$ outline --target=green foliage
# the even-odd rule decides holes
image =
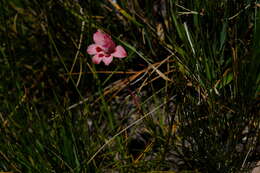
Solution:
[[[260,157],[259,147],[260,141],[259,101],[260,85],[260,59],[260,2],[247,0],[231,1],[168,0],[152,1],[148,0],[108,1],[94,1],[50,0],[46,1],[26,0],[0,1],[0,39],[0,168],[0,172],[157,172],[247,172]],[[128,57],[123,59],[114,59],[110,66],[94,65],[91,61],[91,56],[86,53],[87,46],[92,43],[92,35],[97,29],[101,29],[111,35],[117,44],[123,45],[127,49]]]

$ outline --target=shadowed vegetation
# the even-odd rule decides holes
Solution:
[[[256,0],[227,0],[212,1],[198,0],[131,0],[123,1],[101,0],[97,1],[91,0],[48,0],[44,1],[30,0],[11,0],[0,2],[0,70],[0,172],[157,172],[216,172],[225,173],[250,172],[260,158],[260,114],[259,110],[260,76],[260,2]],[[87,46],[93,43],[93,34],[98,28],[111,36],[116,43],[126,49],[128,56],[122,59],[115,58],[109,66],[92,64],[91,56],[86,53]]]

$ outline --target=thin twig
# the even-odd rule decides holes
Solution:
[[[89,98],[84,98],[83,100],[79,101],[79,102],[72,105],[67,108],[67,110],[70,110],[78,106],[79,105],[80,105],[86,102],[86,100],[87,102]]]
[[[239,11],[239,12],[232,16],[228,18],[228,20],[232,20],[233,19],[239,15],[245,10],[251,6],[251,4],[248,4],[245,8]]]
[[[82,74],[82,60],[80,58],[80,69],[78,79],[76,85],[78,87]]]
[[[248,157],[250,152],[251,152],[252,148],[250,148],[246,155],[246,156],[241,167],[242,170],[244,166]]]
[[[85,26],[85,20],[82,21],[81,31],[79,43],[77,49],[77,51],[75,55],[73,63],[71,68],[70,73],[71,74],[73,70],[77,60],[78,56],[80,52],[81,47],[83,38],[83,34]],[[77,87],[79,83],[81,78],[82,72],[83,71],[80,71],[79,75],[76,85]],[[83,14],[83,9],[84,8],[80,7],[80,13],[83,17],[84,12]]]
[[[191,11],[189,12],[176,12],[180,15],[191,15],[195,14],[195,15],[199,14],[199,13],[195,11]]]
[[[113,74],[111,73],[116,74],[135,74],[140,72],[138,71],[129,71],[125,72],[121,71],[95,71],[94,73],[96,74]],[[82,74],[94,74],[92,73],[94,72],[82,72]],[[78,72],[74,72],[70,74],[71,75],[77,75],[80,73]],[[68,72],[66,75],[69,75],[69,74]]]
[[[199,14],[199,12],[195,11],[193,11],[182,6],[178,4],[176,4],[176,6],[182,9],[188,11],[186,12],[177,12],[181,14],[187,14],[185,15],[190,14]]]

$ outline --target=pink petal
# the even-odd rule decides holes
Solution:
[[[101,30],[97,30],[97,31],[98,32],[94,33],[93,38],[94,42],[99,45],[104,45],[105,42],[109,40],[113,41],[112,40],[111,37],[107,34],[103,33]]]
[[[109,55],[108,57],[105,56],[102,60],[105,64],[106,65],[108,66],[112,61],[113,60],[113,56]]]
[[[103,31],[98,30],[95,34],[94,32],[93,39],[96,44],[101,46],[106,49],[114,49],[115,45],[115,44],[111,38],[108,34],[101,32]]]
[[[113,56],[119,58],[123,58],[127,56],[127,54],[125,50],[122,46],[121,47],[120,45],[116,47],[114,53],[110,54]]]
[[[102,54],[97,54],[92,57],[92,62],[95,64],[99,64],[103,58],[104,55]],[[100,56],[103,55],[102,57]]]
[[[92,44],[88,46],[87,51],[88,54],[93,55],[98,53],[102,51],[102,47],[101,49],[100,46],[96,44]]]

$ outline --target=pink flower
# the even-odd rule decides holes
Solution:
[[[122,58],[126,57],[127,55],[127,54],[124,48],[121,46],[120,45],[116,46],[116,45],[108,34],[104,33],[100,30],[96,30],[98,31],[93,35],[94,44],[89,45],[87,49],[87,53],[91,55],[95,55],[92,58],[92,62],[96,64],[98,64],[102,61],[103,61],[105,65],[109,65],[112,62],[113,58],[113,57]]]

